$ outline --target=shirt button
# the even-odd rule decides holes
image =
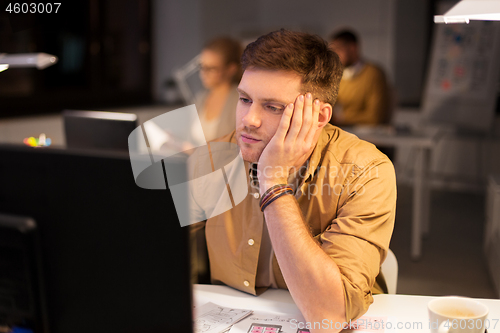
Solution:
[[[250,283],[246,280],[243,282],[246,287],[249,287]]]
[[[255,199],[259,199],[260,196],[259,193],[254,193],[253,195]]]
[[[248,243],[250,246],[254,245],[254,240],[253,239],[249,239],[248,242]]]

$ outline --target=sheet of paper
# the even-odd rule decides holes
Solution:
[[[398,323],[402,328],[404,324],[394,317],[370,316],[364,316],[355,321],[348,323],[335,323],[326,319],[319,322],[306,322],[302,316],[281,314],[275,314],[258,312],[254,312],[253,314],[233,325],[229,333],[285,333],[304,333],[313,328],[320,329],[340,329],[344,327],[343,333],[393,333],[405,331],[396,329]]]
[[[236,324],[232,327],[229,333],[246,333],[250,332],[271,333],[299,333],[297,324],[304,321],[303,316],[295,316],[283,314],[277,314],[258,312],[254,312],[254,313]]]
[[[193,324],[194,326],[194,333],[220,333],[226,331],[235,323],[251,314],[251,310],[227,308],[212,303],[208,303],[204,305],[194,308]]]

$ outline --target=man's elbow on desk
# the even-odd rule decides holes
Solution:
[[[326,311],[321,307],[321,303],[317,303],[319,308],[314,309],[310,309],[309,315],[303,314],[307,321],[303,324],[303,328],[309,329],[311,333],[320,332],[331,332],[338,333],[350,324],[346,316],[345,297],[345,292],[344,295],[344,304],[335,304],[333,311]],[[331,301],[330,297],[326,296],[325,299],[327,301]]]
[[[344,285],[343,291],[344,295],[344,304],[340,304],[336,305],[334,311],[325,311],[320,302],[317,303],[319,308],[313,309],[309,309],[309,311],[302,311],[306,321],[302,323],[302,328],[309,328],[311,333],[318,332],[339,332],[347,327],[354,321],[364,314],[368,309],[373,300],[371,293],[369,293],[363,297],[358,293],[353,290],[348,290],[352,287],[347,286],[347,291]],[[342,283],[350,283],[346,277],[342,277]],[[329,297],[325,297],[326,302],[332,299]]]

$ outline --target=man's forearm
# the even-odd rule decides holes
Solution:
[[[285,195],[268,206],[264,212],[272,243],[277,259],[291,295],[305,318],[309,322],[323,322],[334,323],[328,326],[337,332],[341,329],[335,329],[335,322],[341,323],[345,321],[345,305],[344,294],[340,271],[335,263],[321,248],[313,238],[304,220],[296,199],[290,195]]]

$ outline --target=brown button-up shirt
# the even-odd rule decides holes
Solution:
[[[347,320],[357,318],[366,312],[369,306],[373,302],[372,293],[382,290],[378,283],[380,266],[386,256],[394,225],[396,200],[396,185],[394,168],[390,160],[373,145],[359,139],[355,136],[329,124],[324,129],[310,158],[295,196],[313,236],[340,269],[344,290]],[[256,286],[257,275],[271,276],[279,288],[287,288],[275,256],[272,260],[272,273],[261,268],[258,272],[259,254],[261,247],[264,223],[264,216],[259,207],[260,198],[255,194],[260,192],[248,177],[248,196],[232,209],[193,226],[193,230],[204,226],[210,264],[211,278],[213,283],[221,283],[254,295],[258,293]],[[219,141],[236,143],[234,132]],[[201,199],[202,193],[194,193],[194,200]],[[244,163],[248,169],[250,164]]]

